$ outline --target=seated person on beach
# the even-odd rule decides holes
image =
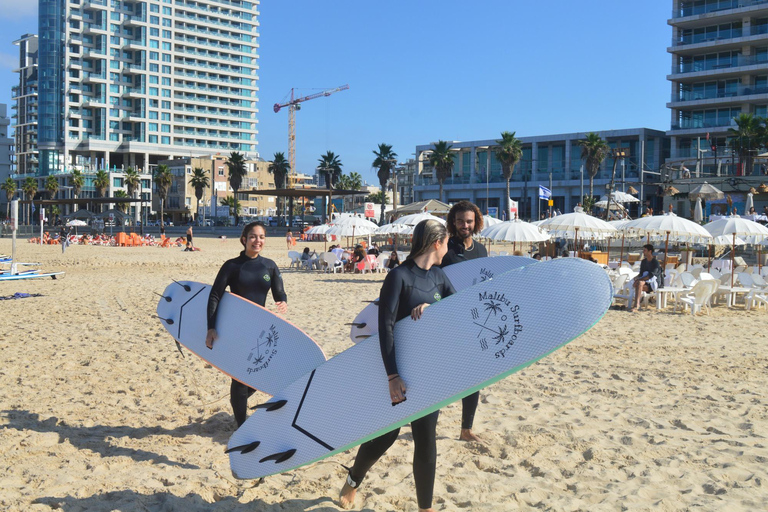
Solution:
[[[362,245],[357,245],[350,259],[347,263],[347,270],[352,271],[356,269],[357,264],[364,261],[366,257],[366,255]]]
[[[542,258],[540,253],[537,253],[533,254],[532,258],[540,261]]]
[[[653,254],[654,249],[652,244],[647,244],[643,246],[643,258],[641,262],[639,274],[634,279],[632,283],[633,289],[633,297],[629,305],[630,311],[639,309],[642,292],[650,293],[664,286],[664,281],[662,268],[660,264]]]
[[[377,246],[376,242],[372,242],[370,247],[367,252],[367,254],[373,255],[378,257],[380,253],[380,252]]]
[[[568,250],[567,249],[562,251],[562,257],[569,257],[570,255]]]
[[[310,254],[310,248],[306,246],[300,256],[300,260],[304,261],[308,261],[308,268],[312,268],[319,269],[319,262],[316,251],[312,251]]]
[[[399,257],[397,253],[397,251],[392,251],[390,254],[389,258],[387,260],[386,267],[390,270],[395,268],[400,264]]]

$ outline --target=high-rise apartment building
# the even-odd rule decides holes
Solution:
[[[667,106],[671,109],[671,130],[667,133],[671,138],[671,162],[686,162],[687,167],[709,174],[750,174],[752,170],[739,170],[731,168],[734,164],[733,146],[728,136],[728,129],[735,126],[733,119],[743,113],[764,117],[768,117],[768,3],[764,0],[673,0],[673,13],[667,24],[672,25],[673,39],[668,51],[672,54],[672,69],[668,79],[672,85],[671,99]]]
[[[182,156],[202,156],[220,152],[238,151],[253,157],[257,156],[258,70],[258,0],[39,0],[39,175],[71,172],[74,168],[85,171],[125,169],[130,166],[142,172],[150,172],[159,161]]]
[[[15,113],[15,145],[16,167],[15,172],[19,174],[37,174],[38,168],[38,36],[31,34],[25,34],[12,44],[19,46],[19,66],[15,71],[19,73],[19,83],[12,88]]]
[[[7,114],[7,104],[0,104],[0,182],[4,182],[11,174],[12,166],[14,158],[14,140],[9,135],[10,125],[11,121]]]

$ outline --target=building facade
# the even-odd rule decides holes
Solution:
[[[671,112],[671,127],[667,133],[671,140],[671,154],[670,163],[690,169],[693,175],[750,175],[755,169],[740,169],[728,130],[736,126],[733,119],[741,114],[752,114],[763,118],[768,117],[768,3],[762,0],[673,0],[673,13],[668,23],[672,28],[672,45],[667,49],[672,57],[672,69],[667,78],[671,83],[671,98],[667,105]],[[755,162],[756,167],[765,162]]]
[[[523,219],[537,219],[550,208],[545,201],[539,201],[538,186],[551,187],[553,203],[551,208],[562,213],[569,212],[589,194],[589,175],[583,167],[579,142],[587,137],[585,132],[566,134],[522,137],[522,158],[516,166],[510,184],[510,198],[519,202],[519,217]],[[444,182],[444,198],[439,198],[439,186],[434,170],[428,163],[428,156],[435,144],[416,146],[416,173],[413,178],[414,187],[413,200],[439,199],[450,204],[465,199],[477,204],[483,213],[497,211],[499,218],[505,206],[506,184],[495,151],[498,145],[496,139],[450,143],[454,158],[453,175]],[[634,186],[645,200],[654,200],[658,186],[644,186],[645,182],[659,181],[651,172],[657,172],[668,155],[669,141],[664,132],[645,128],[599,131],[598,135],[612,148],[627,148],[630,155],[617,163],[615,179],[619,190]],[[614,159],[609,155],[593,180],[594,196],[604,195],[613,170]]]
[[[19,66],[15,71],[19,73],[19,83],[12,88],[15,125],[14,135],[15,141],[15,173],[35,175],[38,171],[38,36],[31,34],[25,34],[12,44],[19,46]]]
[[[4,182],[11,175],[14,158],[14,140],[10,135],[10,128],[11,120],[8,116],[8,109],[6,104],[0,104],[0,182]]]
[[[39,175],[101,169],[113,171],[132,167],[143,172],[151,172],[158,162],[181,156],[202,156],[220,152],[238,151],[253,158],[257,156],[258,72],[258,0],[39,0]]]

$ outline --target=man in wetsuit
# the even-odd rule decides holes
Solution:
[[[278,312],[284,314],[287,310],[287,298],[279,270],[275,262],[260,255],[266,239],[266,228],[262,222],[251,222],[245,226],[240,239],[244,249],[237,258],[226,261],[218,273],[210,292],[207,311],[207,319],[208,331],[206,335],[206,346],[211,350],[217,338],[216,327],[216,320],[219,303],[228,285],[232,293],[264,307],[267,295],[271,289]],[[233,379],[230,391],[232,407],[238,428],[244,423],[247,417],[247,401],[255,390]]]
[[[483,245],[473,240],[473,235],[479,233],[483,228],[483,217],[478,207],[469,201],[460,201],[453,206],[448,215],[446,227],[450,236],[448,244],[448,251],[442,260],[441,267],[445,267],[449,265],[478,258],[487,257],[487,251]],[[462,422],[459,440],[470,441],[481,441],[472,431],[474,417],[479,401],[479,391],[465,397],[462,401]]]

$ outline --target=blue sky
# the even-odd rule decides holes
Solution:
[[[562,0],[536,1],[510,0],[406,0],[372,1],[262,0],[260,7],[260,85],[259,152],[268,160],[277,151],[287,152],[288,111],[272,112],[272,104],[285,101],[294,87],[301,96],[349,83],[351,89],[304,103],[297,115],[297,169],[312,174],[321,154],[330,149],[340,156],[345,174],[355,170],[371,183],[376,183],[372,152],[380,142],[392,144],[401,161],[412,156],[416,146],[438,140],[468,140],[498,138],[501,131],[514,131],[523,136],[641,127],[668,130],[670,86],[666,78],[672,64],[666,49],[671,43],[670,1]],[[11,103],[11,87],[18,79],[12,71],[19,56],[11,42],[26,32],[37,33],[37,8],[33,0],[0,0],[0,22],[5,29],[0,37],[0,103]]]

